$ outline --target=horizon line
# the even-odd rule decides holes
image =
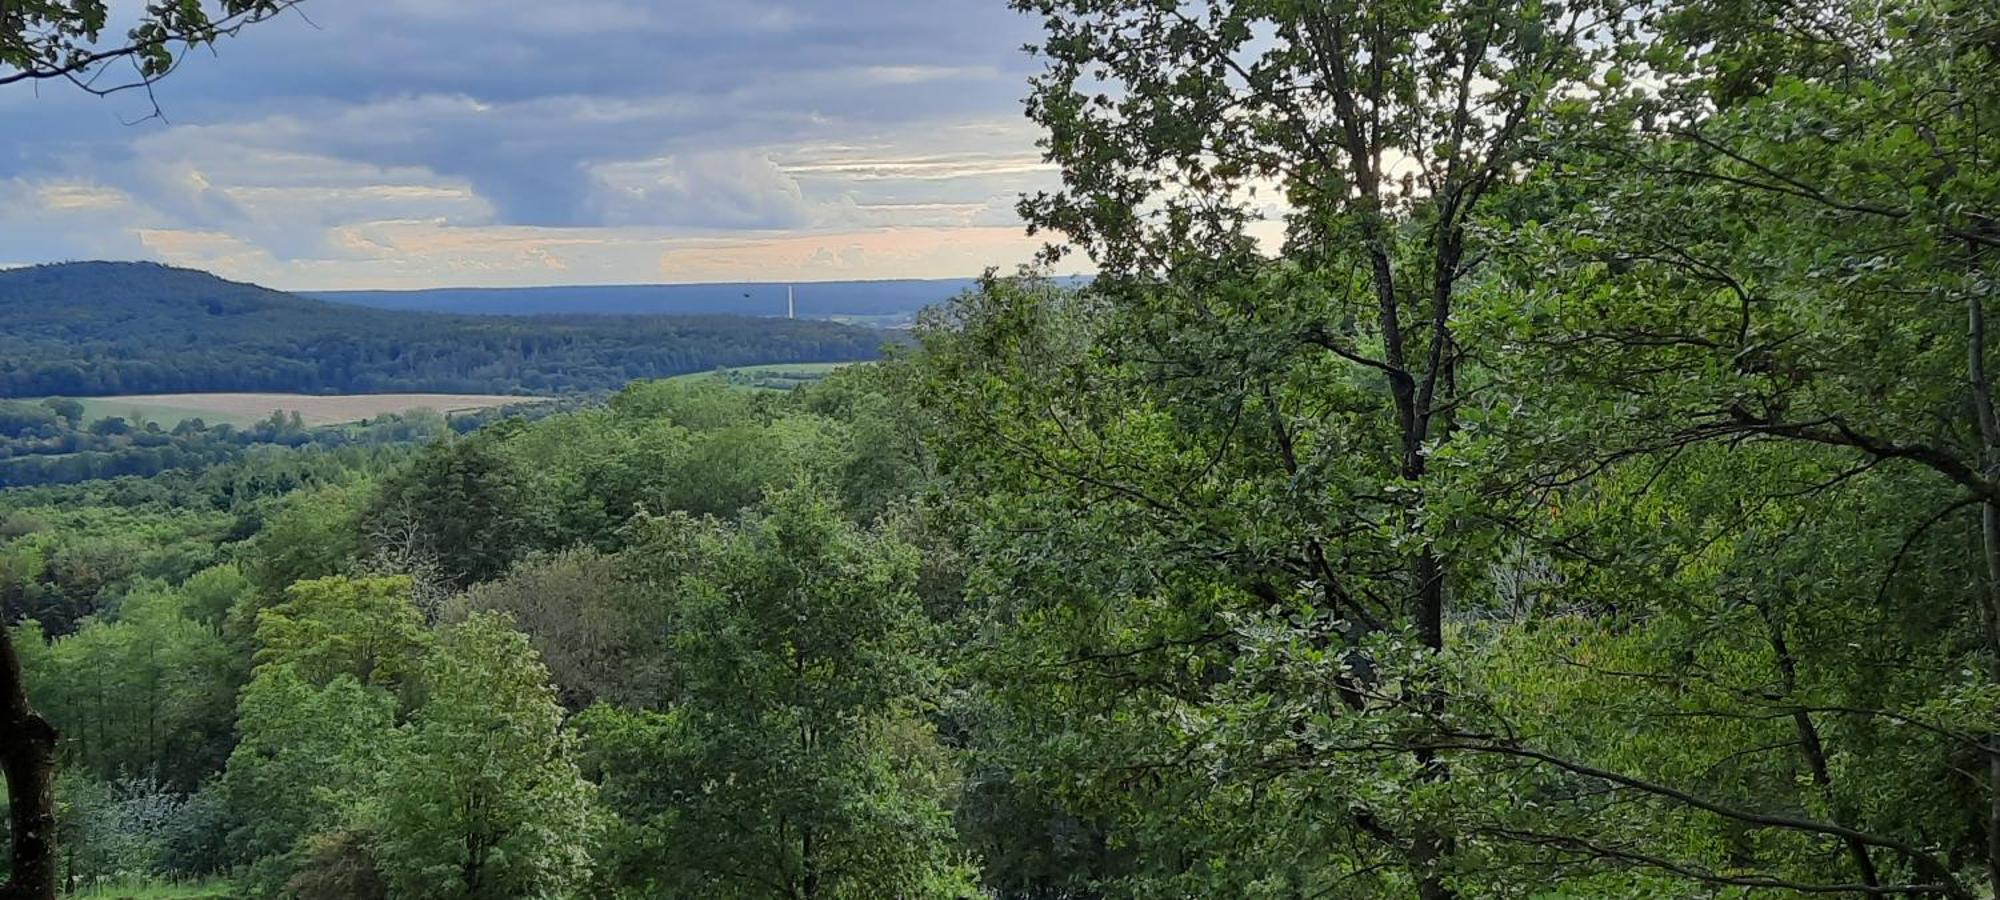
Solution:
[[[776,280],[728,280],[637,282],[584,282],[493,285],[448,284],[409,288],[277,288],[261,282],[242,280],[206,269],[154,259],[125,259],[98,258],[53,260],[34,262],[0,261],[0,271],[69,265],[102,264],[142,264],[202,273],[224,280],[295,294],[356,294],[360,293],[393,294],[470,290],[539,290],[575,288],[711,287],[855,284],[927,283],[958,281],[978,281],[985,274],[931,277],[912,276],[844,279]],[[1044,276],[1054,279],[1076,279],[1093,277],[1091,273],[1074,272],[1068,274]]]

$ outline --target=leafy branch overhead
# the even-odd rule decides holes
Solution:
[[[114,22],[112,5],[105,0],[0,0],[0,86],[28,82],[60,80],[82,91],[101,96],[136,90],[145,91],[150,103],[152,84],[176,70],[189,53],[239,33],[243,29],[295,9],[301,0],[148,0],[135,19]],[[105,35],[122,29],[122,39]],[[152,112],[156,117],[162,112],[155,102]]]

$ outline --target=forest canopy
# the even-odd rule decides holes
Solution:
[[[1020,203],[1054,259],[1088,258],[1091,282],[997,275],[920,319],[913,343],[790,392],[738,390],[723,382],[635,381],[603,404],[404,445],[265,447],[193,472],[0,492],[0,592],[33,702],[59,730],[61,875],[72,887],[119,873],[213,881],[256,897],[1149,898],[1991,897],[2000,881],[2000,428],[1989,367],[2000,267],[2000,6],[1981,0],[1619,2],[1014,0],[1044,31],[1027,105],[1061,185]]]

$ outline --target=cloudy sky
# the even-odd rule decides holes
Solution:
[[[1025,261],[1035,248],[1012,213],[1015,196],[1053,183],[1021,110],[1036,23],[993,0],[307,0],[296,15],[263,24],[192,60],[157,91],[167,120],[125,124],[151,110],[138,95],[96,99],[56,85],[7,87],[0,101],[0,264],[82,259],[153,259],[290,289],[964,276]]]

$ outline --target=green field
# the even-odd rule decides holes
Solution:
[[[297,412],[308,426],[331,425],[365,420],[383,414],[429,409],[448,414],[471,411],[539,399],[535,397],[503,395],[420,394],[303,395],[276,393],[187,393],[73,398],[84,406],[86,421],[117,416],[135,422],[154,422],[167,429],[185,420],[198,418],[210,424],[228,424],[243,427],[268,418],[273,411]],[[817,381],[852,362],[820,362],[754,365],[675,376],[672,380],[724,379],[734,386],[752,390],[788,390]]]
[[[822,362],[818,363],[791,363],[745,366],[677,376],[671,380],[695,380],[717,378],[724,379],[734,386],[756,390],[789,390],[818,381],[835,371],[858,363],[844,362]]]
[[[233,415],[217,411],[175,406],[160,401],[138,396],[73,398],[84,406],[86,421],[110,417],[122,417],[133,422],[152,421],[169,428],[186,419],[199,418],[212,424],[226,423],[241,426],[269,416],[268,410],[264,415]]]
[[[74,398],[84,406],[86,420],[120,416],[134,422],[155,422],[168,429],[184,420],[198,418],[210,424],[246,426],[268,418],[275,411],[298,412],[303,422],[312,426],[361,421],[383,414],[429,409],[444,413],[464,412],[539,399],[527,396],[400,393],[396,394],[306,395],[275,393],[190,393]]]

